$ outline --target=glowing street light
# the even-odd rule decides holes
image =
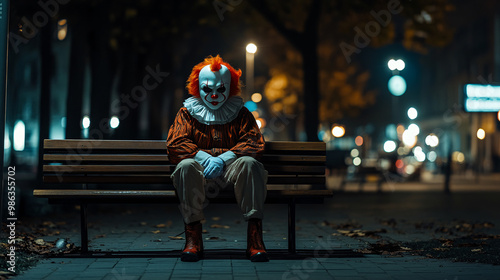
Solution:
[[[257,46],[255,44],[251,43],[250,43],[246,46],[246,50],[248,53],[252,53],[252,54],[256,53],[257,49]]]
[[[392,71],[396,70],[401,71],[405,69],[405,62],[401,59],[396,59],[398,60],[392,59],[391,58],[388,62],[388,68]]]
[[[396,60],[392,59],[391,58],[388,62],[388,68],[392,71],[396,70],[397,65]]]
[[[396,68],[399,72],[400,71],[404,70],[405,66],[405,62],[401,59],[397,59],[399,60],[396,60]]]
[[[344,136],[345,132],[345,131],[344,127],[340,126],[337,125],[332,128],[332,135],[335,137],[340,138],[340,137]]]
[[[257,46],[253,43],[249,43],[246,47],[246,85],[247,91],[245,96],[250,97],[254,90],[254,56],[257,50]]]

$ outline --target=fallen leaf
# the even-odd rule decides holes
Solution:
[[[106,237],[106,234],[99,234],[101,235],[97,235],[93,238],[97,239],[98,238],[102,238]]]
[[[141,227],[142,226],[146,226],[147,224],[147,222],[140,222]]]
[[[166,227],[166,224],[158,224],[154,227],[158,228],[162,228]]]
[[[181,236],[168,236],[170,239],[175,240],[182,240],[185,238]]]
[[[45,245],[45,241],[42,239],[37,239],[34,241],[37,245],[41,245],[41,246]]]
[[[154,234],[156,234],[160,233],[160,230],[156,230],[154,231],[150,231]]]
[[[231,227],[226,225],[213,224],[209,226],[211,227],[209,228],[221,228],[228,229]]]
[[[220,219],[220,217],[212,217],[212,220],[215,221],[219,221]]]

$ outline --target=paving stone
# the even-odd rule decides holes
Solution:
[[[153,272],[146,272],[141,276],[140,280],[163,280],[168,279],[170,278],[170,274],[161,273]]]

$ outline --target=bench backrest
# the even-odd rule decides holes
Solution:
[[[102,184],[107,183],[138,184],[171,184],[170,174],[175,170],[175,165],[170,163],[167,154],[165,141],[161,140],[98,140],[77,139],[73,140],[44,140],[44,152],[43,181],[50,184],[65,183]],[[325,184],[325,142],[295,142],[275,141],[266,143],[266,149],[262,161],[269,173],[268,184]]]

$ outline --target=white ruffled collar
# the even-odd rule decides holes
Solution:
[[[239,96],[231,96],[218,110],[213,110],[207,107],[203,101],[199,98],[195,97],[190,97],[184,101],[184,105],[190,114],[192,116],[200,122],[207,125],[224,124],[228,123],[235,119],[238,115],[240,110],[243,106],[243,99]]]

